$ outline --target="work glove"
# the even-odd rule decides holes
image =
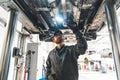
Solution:
[[[79,29],[76,22],[71,22],[73,23],[68,24],[69,28],[74,32],[72,33],[75,33],[79,31]]]

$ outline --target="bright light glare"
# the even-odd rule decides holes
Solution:
[[[63,22],[64,21],[62,17],[58,16],[55,16],[56,21],[59,22]]]

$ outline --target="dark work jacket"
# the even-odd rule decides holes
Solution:
[[[78,67],[77,60],[79,56],[79,55],[84,54],[87,48],[87,43],[85,39],[83,38],[81,33],[79,32],[78,32],[74,35],[76,35],[77,44],[75,45],[69,46],[65,46],[65,45],[59,50],[56,49],[58,48],[55,48],[51,51],[50,52],[47,59],[46,64],[46,80],[78,80]]]

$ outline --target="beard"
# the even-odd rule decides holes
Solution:
[[[62,37],[59,37],[55,40],[53,41],[57,44],[61,44],[63,41]]]

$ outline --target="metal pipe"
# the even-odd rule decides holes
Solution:
[[[5,49],[3,58],[2,62],[1,66],[2,64],[1,68],[0,75],[1,80],[7,80],[9,71],[10,64],[11,54],[11,50],[14,37],[15,29],[16,25],[15,27],[17,16],[17,11],[16,11],[12,9],[11,8],[10,12],[11,10],[10,17],[8,28],[7,37],[5,47],[6,45],[6,49]]]
[[[61,0],[62,7],[63,9],[64,19],[67,19],[67,11],[66,4],[66,0]]]
[[[114,0],[106,0],[106,3],[105,8],[107,20],[109,33],[110,33],[110,37],[112,46],[114,61],[116,70],[117,79],[120,80],[120,46],[119,48],[120,44],[120,36],[119,38],[120,34],[120,30],[119,32],[120,28],[118,25],[116,14],[115,7],[115,2],[112,1]]]

